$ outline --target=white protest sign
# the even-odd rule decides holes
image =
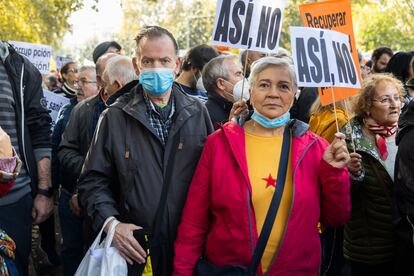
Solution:
[[[349,39],[348,35],[339,32],[328,30],[315,28],[301,27],[290,27],[291,37],[292,55],[294,62],[299,87],[331,87],[360,88],[361,86],[359,81],[358,74],[351,52]]]
[[[55,126],[59,110],[61,109],[61,107],[69,103],[70,101],[68,98],[61,96],[49,91],[45,90],[43,90],[43,94],[44,96],[41,100],[41,105],[46,109],[51,111],[50,115],[52,119],[52,131],[54,127]]]
[[[279,44],[283,13],[286,2],[286,0],[217,0],[216,14],[213,32],[212,43],[214,45],[227,46],[240,49],[247,49],[265,52],[275,52]]]
[[[14,48],[17,52],[24,56],[28,58],[35,67],[39,70],[41,74],[45,74],[49,73],[50,69],[50,61],[52,52],[52,48],[48,45],[28,43],[29,42],[8,41]]]
[[[59,56],[55,56],[56,67],[59,71],[63,65],[73,60],[71,59],[73,58],[67,57]]]

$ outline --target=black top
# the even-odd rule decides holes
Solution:
[[[219,125],[221,125],[227,122],[233,103],[229,101],[215,92],[208,92],[208,99],[205,105],[206,105],[208,111],[212,122],[215,129],[218,129]]]

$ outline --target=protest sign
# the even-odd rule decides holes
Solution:
[[[349,40],[347,35],[334,31],[313,28],[301,27],[290,27],[291,37],[292,53],[299,87],[328,87],[332,86],[337,87],[356,88],[360,88],[360,84],[356,67],[351,55]]]
[[[359,79],[361,82],[360,73],[360,67],[357,53],[352,20],[351,5],[350,0],[329,0],[320,2],[305,4],[299,6],[302,22],[304,26],[308,27],[325,29],[334,30],[348,35],[350,42],[351,52],[358,74]],[[352,96],[358,93],[359,89],[335,87],[334,90],[336,100],[339,101]],[[323,92],[327,89],[321,88],[318,89],[322,105],[328,104],[332,102],[332,98],[329,94]]]
[[[55,56],[56,68],[56,69],[60,70],[62,66],[68,62],[72,61],[72,58],[68,57],[59,56]]]
[[[247,49],[265,52],[273,52],[277,50],[280,38],[280,34],[282,23],[282,18],[286,0],[218,0],[212,40],[213,45],[227,46],[240,49]]]
[[[37,44],[30,43],[26,42],[12,41],[8,41],[14,48],[17,52],[24,56],[28,58],[33,65],[39,70],[41,74],[45,74],[49,73],[50,69],[50,61],[52,49],[49,45]]]
[[[41,100],[41,104],[45,109],[50,110],[50,115],[52,119],[52,131],[54,127],[55,126],[59,110],[61,109],[61,107],[69,103],[70,101],[69,99],[46,90],[43,91],[43,96],[44,96]]]

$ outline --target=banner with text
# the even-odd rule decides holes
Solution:
[[[227,46],[240,49],[247,49],[265,52],[275,52],[278,48],[284,8],[287,0],[218,0],[212,40],[213,45]]]
[[[43,94],[44,96],[41,100],[41,104],[45,109],[50,110],[50,115],[52,119],[52,131],[54,127],[55,126],[58,114],[59,111],[61,107],[69,103],[70,101],[68,98],[61,96],[49,91],[45,90],[43,90]]]
[[[28,58],[35,67],[39,70],[41,74],[45,74],[49,73],[50,67],[50,61],[52,52],[52,48],[48,45],[28,43],[29,42],[9,41],[9,42],[14,48],[17,52],[24,56]]]
[[[351,46],[351,53],[358,72],[358,77],[361,82],[360,75],[360,67],[357,53],[352,20],[351,5],[350,0],[328,0],[326,1],[318,2],[300,5],[299,8],[303,25],[307,27],[326,29],[332,30],[347,34],[349,38]],[[355,89],[335,87],[334,89],[335,95],[335,100],[339,101],[359,93],[359,89]],[[331,93],[328,94],[324,93],[324,88],[319,88],[319,94],[321,97],[321,103],[324,105],[331,103]]]
[[[291,36],[292,54],[295,66],[297,76],[298,86],[303,87],[332,87],[360,88],[360,83],[357,70],[351,52],[348,36],[339,32],[321,29],[302,27],[290,27]]]

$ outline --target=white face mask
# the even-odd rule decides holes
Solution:
[[[250,87],[248,82],[247,79],[246,79],[238,81],[234,86],[233,91],[233,96],[234,102],[239,101],[237,100],[243,99],[244,102],[246,102],[249,100],[250,96]]]
[[[202,77],[198,78],[196,85],[196,87],[197,91],[206,92],[207,92],[205,88],[204,87]]]

